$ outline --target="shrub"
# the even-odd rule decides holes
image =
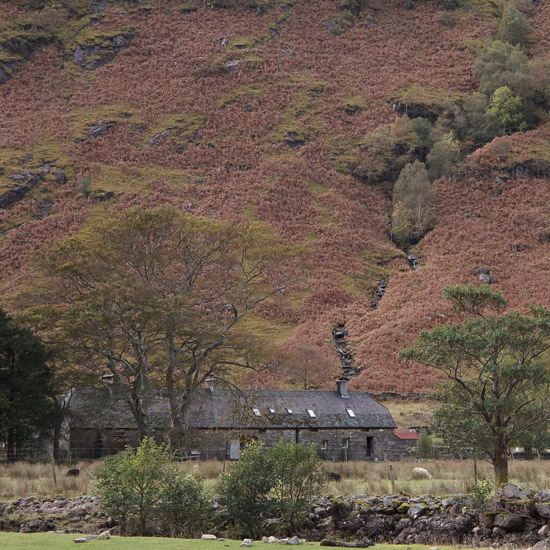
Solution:
[[[247,444],[240,457],[239,461],[233,464],[228,474],[222,475],[218,489],[220,496],[220,503],[227,508],[227,512],[239,535],[250,536],[256,539],[260,532],[263,522],[270,514],[272,509],[270,500],[268,496],[275,484],[275,480],[271,459],[261,442],[254,440]]]
[[[212,500],[204,494],[202,482],[187,474],[175,473],[167,477],[161,491],[158,513],[159,523],[162,534],[174,537],[193,537],[199,535],[208,522],[213,506]]]
[[[517,130],[525,130],[526,126],[521,110],[522,103],[520,96],[514,96],[508,86],[497,88],[493,94],[491,103],[486,112],[494,114],[502,126],[504,133],[510,134]]]
[[[280,440],[274,447],[265,448],[262,442],[252,441],[245,448],[239,461],[233,465],[229,473],[223,476],[219,484],[220,503],[226,507],[228,515],[240,534],[259,537],[264,520],[271,516],[281,517],[293,532],[306,514],[310,499],[321,486],[324,478],[320,468],[320,462],[314,447]]]
[[[269,449],[269,454],[273,463],[273,470],[276,482],[274,487],[275,503],[279,515],[294,532],[304,518],[308,510],[310,500],[321,488],[325,478],[320,468],[320,460],[313,444],[308,446],[280,440],[277,444]]]
[[[516,6],[514,2],[509,1],[506,5],[504,9],[499,28],[499,36],[502,40],[510,43],[514,45],[526,46],[531,41],[532,31],[531,27],[525,16]]]
[[[547,57],[534,57],[529,63],[530,82],[534,96],[534,101],[547,110],[550,104],[550,57],[546,56]]]
[[[86,198],[90,196],[91,190],[91,176],[89,175],[85,175],[87,176],[80,177],[77,182],[77,189],[79,193],[83,194]]]
[[[427,118],[417,117],[411,120],[411,127],[417,136],[418,138],[419,144],[416,151],[424,158],[425,156],[433,146],[433,137],[432,139],[433,128],[431,123]]]
[[[462,139],[471,141],[473,145],[478,147],[483,145],[498,136],[502,135],[501,125],[493,112],[488,111],[489,103],[487,97],[483,94],[477,92],[469,96],[465,97],[463,104],[463,112],[467,122],[461,130],[461,135]]]
[[[461,157],[458,143],[451,134],[445,134],[443,138],[436,143],[430,152],[427,157],[428,173],[431,180],[433,181],[440,178],[445,175],[449,174],[451,167],[455,165],[459,162]]]
[[[191,477],[179,474],[171,465],[172,456],[167,447],[157,443],[151,438],[144,438],[139,447],[135,449],[128,447],[117,455],[106,459],[99,471],[97,487],[103,509],[120,524],[121,534],[136,534],[142,536],[155,534],[186,535],[196,534],[208,519],[208,511],[211,507],[202,492],[202,485]]]
[[[452,28],[456,25],[457,21],[456,15],[450,11],[446,10],[441,12],[438,16],[438,22],[439,22],[445,26]]]
[[[433,456],[433,444],[431,436],[424,432],[420,434],[417,445],[417,449],[418,457],[423,459],[432,458]]]
[[[494,40],[486,43],[484,47],[475,58],[475,75],[479,82],[479,91],[490,98],[496,89],[503,86],[508,86],[514,94],[520,95],[524,99],[530,96],[532,92],[530,83],[527,57],[522,48],[500,40]]]

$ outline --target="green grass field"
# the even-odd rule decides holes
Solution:
[[[206,541],[191,539],[150,538],[130,537],[113,537],[108,540],[92,540],[85,543],[85,550],[211,550],[240,549],[241,541]],[[73,540],[79,536],[74,534],[68,535],[63,535],[51,533],[27,534],[10,533],[0,533],[0,548],[12,550],[63,550],[75,547]],[[402,550],[405,546],[379,544],[374,547],[378,550]],[[427,550],[434,546],[410,545],[405,548],[412,550]],[[288,549],[288,545],[271,544],[263,547],[278,550],[284,548]],[[319,543],[307,543],[306,546],[310,548],[320,548]],[[449,550],[454,547],[438,546],[438,550]],[[253,547],[260,547],[260,542],[254,542]],[[461,550],[465,550],[465,547],[461,546]]]

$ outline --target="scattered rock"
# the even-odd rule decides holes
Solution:
[[[480,282],[488,284],[492,284],[494,281],[493,274],[491,270],[487,268],[483,267],[479,267],[476,271],[475,274],[479,276],[479,278]]]
[[[244,539],[240,545],[242,547],[248,547],[252,546],[252,540],[250,539]]]
[[[217,540],[217,536],[212,534],[205,534],[201,535],[201,540]]]
[[[98,537],[98,539],[102,540],[106,540],[111,538],[111,535],[109,530],[107,530],[102,532],[101,532]]]

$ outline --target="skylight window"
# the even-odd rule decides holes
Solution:
[[[293,413],[292,409],[287,408],[287,410],[286,408],[288,414],[293,414]]]
[[[308,415],[312,418],[315,418],[316,417],[315,412],[311,409],[307,409],[307,411]]]
[[[351,418],[355,418],[356,416],[353,410],[348,408],[349,409],[346,409],[348,414]]]
[[[259,410],[260,409],[254,408],[253,407],[253,411],[256,416],[259,417],[261,416],[261,414]]]

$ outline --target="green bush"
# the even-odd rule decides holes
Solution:
[[[325,478],[320,469],[320,460],[313,444],[308,446],[280,440],[277,444],[270,448],[268,452],[272,460],[275,479],[274,495],[275,505],[279,515],[290,527],[294,532],[303,520],[308,510],[310,500],[321,488]]]
[[[320,469],[320,462],[314,447],[282,441],[269,448],[265,448],[262,442],[252,441],[245,448],[239,461],[233,464],[228,474],[223,475],[218,488],[220,495],[220,503],[226,507],[228,516],[235,526],[239,535],[259,537],[264,520],[270,517],[280,517],[291,531],[295,531],[307,512],[311,497],[319,490],[324,479]]]
[[[479,82],[479,91],[490,98],[495,90],[503,86],[508,86],[514,94],[519,95],[524,99],[532,95],[532,90],[529,76],[528,61],[527,57],[521,46],[498,40],[493,40],[486,43],[484,47],[475,58],[475,75]]]
[[[505,6],[501,20],[499,30],[499,36],[502,40],[510,43],[514,45],[519,45],[524,47],[528,45],[532,38],[532,29],[526,17],[516,6],[514,2],[509,1]]]
[[[261,442],[252,440],[245,448],[241,454],[239,461],[233,464],[228,474],[222,475],[218,489],[220,496],[220,504],[226,507],[229,518],[235,526],[238,535],[250,536],[256,539],[261,532],[262,522],[272,514],[272,503],[268,496],[275,484],[275,478],[272,466],[272,461]]]
[[[417,453],[419,458],[425,459],[433,457],[433,442],[431,436],[424,432],[420,434],[417,445]]]
[[[492,96],[491,103],[486,112],[492,114],[498,119],[502,127],[504,133],[510,134],[518,130],[526,130],[526,125],[521,112],[522,103],[520,96],[514,96],[508,86],[497,88]]]
[[[461,138],[472,143],[476,147],[481,146],[498,136],[502,135],[501,125],[494,113],[488,111],[489,105],[489,100],[485,95],[478,92],[465,97],[463,103],[463,111],[466,121],[460,131]]]
[[[448,134],[436,142],[427,157],[428,174],[431,180],[433,181],[449,174],[453,166],[459,163],[461,157],[459,145],[452,135]]]
[[[146,536],[151,535],[191,536],[197,534],[207,522],[211,504],[203,493],[201,483],[191,477],[180,474],[172,465],[172,456],[167,447],[157,443],[151,438],[145,438],[137,449],[127,447],[117,455],[106,459],[98,474],[97,487],[103,510],[118,522],[122,534]]]

